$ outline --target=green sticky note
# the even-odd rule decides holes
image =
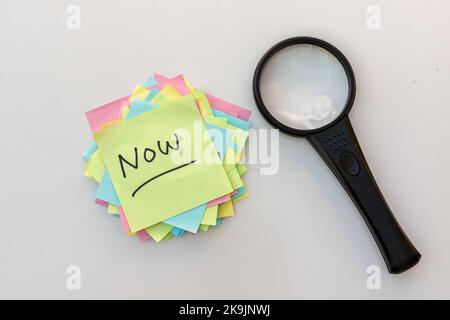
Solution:
[[[133,118],[116,124],[95,133],[95,138],[102,158],[107,168],[132,232],[147,228],[178,214],[225,195],[233,191],[226,173],[191,95],[186,95]]]
[[[105,168],[104,163],[100,155],[100,153],[98,150],[92,154],[91,158],[92,159],[85,163],[85,171],[88,175],[88,176],[93,178],[97,183],[100,183],[103,176],[104,170]]]
[[[168,233],[163,239],[164,240],[168,240],[172,238],[173,236],[173,234],[172,233]]]
[[[118,207],[110,203],[109,203],[107,208],[107,212],[110,214],[114,214],[117,215],[119,214],[118,209]]]
[[[208,207],[205,212],[205,213],[202,218],[201,223],[201,225],[216,225],[217,216],[218,212],[218,205],[214,205],[216,206]]]
[[[243,185],[242,179],[241,178],[235,166],[229,171],[227,173],[228,177],[231,184],[233,188],[233,190],[236,190],[242,187]]]
[[[246,165],[244,164],[238,163],[237,165],[236,163],[236,168],[240,176],[244,175],[246,173],[248,169]]]
[[[166,236],[168,235],[173,228],[173,226],[168,225],[164,223],[159,223],[150,227],[145,229],[145,230],[156,242],[160,242]]]

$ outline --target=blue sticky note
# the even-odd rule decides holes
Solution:
[[[193,233],[197,232],[204,214],[206,209],[207,204],[203,204],[199,206],[184,212],[168,219],[163,222],[165,223],[181,229],[186,230]]]
[[[186,230],[195,233],[197,232],[206,209],[206,204],[202,205],[179,214],[164,221],[167,224],[171,225],[180,229],[184,232]],[[103,200],[117,206],[121,206],[120,201],[115,190],[110,176],[106,169],[103,175],[102,180],[97,189],[96,198]],[[174,234],[177,236],[182,236],[182,234]],[[178,233],[178,231],[174,231]]]
[[[158,80],[154,79],[152,76],[148,78],[142,85],[142,86],[146,88],[154,86],[159,83],[156,81]]]
[[[115,190],[110,176],[107,170],[105,170],[100,184],[99,185],[95,196],[96,198],[110,203],[117,206],[121,206],[119,199]]]
[[[153,88],[148,94],[145,99],[145,101],[149,102],[159,91],[157,89]]]
[[[219,117],[226,117],[228,121],[228,123],[243,130],[248,130],[250,127],[250,123],[247,121],[233,116],[219,110],[213,109],[212,110],[214,116]]]
[[[238,188],[236,193],[231,197],[232,200],[244,194],[245,194],[246,190],[246,189],[243,185],[243,187]]]
[[[174,236],[179,237],[181,237],[185,232],[186,231],[180,228],[175,227],[173,228],[172,228],[171,232]]]
[[[155,106],[149,102],[141,100],[135,99],[131,102],[131,106],[126,118],[127,120],[139,115],[145,112],[152,110],[156,108],[156,106]]]
[[[92,141],[88,147],[85,150],[82,154],[82,157],[87,161],[89,161],[90,160],[92,155],[97,149],[98,148],[96,142],[94,141]]]
[[[223,161],[227,149],[231,142],[232,133],[231,131],[224,128],[205,122],[205,125],[210,135],[212,141],[219,154],[219,158]]]

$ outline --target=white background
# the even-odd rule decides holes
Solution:
[[[1,171],[0,180],[1,217],[0,232],[0,298],[303,298],[450,298],[450,203],[450,37],[449,2],[444,0],[366,1],[260,1],[136,1],[81,0],[61,1],[34,1],[0,0]],[[255,111],[251,120],[254,128],[269,128],[254,105],[251,87],[253,71],[261,55],[273,44],[285,38],[297,35],[317,36],[332,43],[344,53],[352,64],[357,80],[357,97],[350,116],[369,164],[395,215],[423,256],[419,265],[402,275],[389,275],[370,233],[350,200],[330,171],[304,139],[280,135],[280,166],[278,175],[261,176],[259,166],[252,166],[246,176],[250,197],[236,206],[237,215],[213,231],[157,244],[143,243],[123,233],[118,221],[108,215],[103,207],[94,204],[95,184],[82,175],[83,161],[80,155],[91,139],[84,111],[127,94],[153,72],[169,75],[184,73],[195,86]],[[71,291],[66,288],[66,267],[71,264],[80,265],[82,272],[82,290]],[[66,8],[70,3],[81,7],[81,30],[68,31]],[[367,6],[377,4],[381,10],[381,30],[371,30],[366,27]],[[366,268],[373,264],[381,266],[381,290],[368,290]]]

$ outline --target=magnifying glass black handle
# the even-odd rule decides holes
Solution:
[[[344,116],[338,123],[327,129],[307,136],[309,141],[327,164],[341,183],[357,207],[369,228],[381,252],[390,273],[401,273],[412,267],[419,262],[421,256],[402,230],[392,213],[376,183],[362,152],[348,117]]]

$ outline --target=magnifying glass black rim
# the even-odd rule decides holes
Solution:
[[[272,125],[289,134],[300,136],[307,136],[314,133],[322,131],[332,126],[348,114],[354,102],[356,90],[356,83],[354,74],[350,64],[344,55],[334,46],[327,42],[316,38],[299,36],[301,37],[293,37],[279,42],[267,51],[260,60],[256,68],[253,79],[253,89],[254,97],[257,107],[263,115]],[[338,117],[328,124],[318,128],[309,130],[305,130],[295,129],[285,125],[276,119],[269,111],[265,105],[261,96],[260,87],[260,79],[264,68],[267,62],[277,53],[284,48],[300,44],[308,44],[317,46],[323,48],[336,57],[341,64],[347,76],[349,92],[347,98],[344,108]]]

